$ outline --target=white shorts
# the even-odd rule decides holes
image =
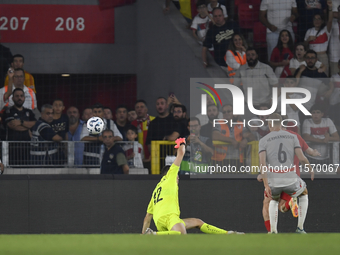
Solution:
[[[299,177],[298,177],[297,181],[294,183],[288,186],[282,187],[270,187],[271,189],[272,194],[272,198],[276,200],[276,199],[280,198],[281,193],[284,192],[288,194],[292,197],[297,197],[302,194],[306,187],[307,186],[305,182]]]

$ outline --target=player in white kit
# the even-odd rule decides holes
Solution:
[[[314,180],[314,174],[308,160],[304,155],[301,149],[297,136],[281,129],[281,115],[275,113],[268,116],[268,125],[271,132],[259,141],[259,152],[261,171],[263,175],[263,181],[266,193],[272,198],[269,205],[269,212],[271,229],[271,233],[277,233],[278,211],[279,197],[280,199],[281,192],[285,192],[294,198],[299,197],[299,211],[297,233],[306,233],[303,227],[307,212],[308,206],[308,192],[306,188],[306,183],[296,174],[296,170],[294,162],[295,153],[304,168],[302,169],[308,169],[311,174],[311,179]]]

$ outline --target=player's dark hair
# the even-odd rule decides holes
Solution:
[[[112,111],[110,107],[105,107],[102,109],[106,110],[104,109],[109,109],[111,112],[112,114]]]
[[[137,103],[143,103],[147,108],[147,104],[145,100],[141,99],[139,101],[138,99],[135,103],[135,107]]]
[[[14,58],[18,58],[19,57],[23,59],[23,63],[24,61],[24,56],[20,54],[15,54],[14,56],[13,54],[12,60],[11,64],[12,63],[14,62]]]
[[[12,95],[16,94],[15,93],[15,92],[20,91],[23,93],[24,93],[23,89],[19,88],[17,88],[13,90]]]
[[[196,117],[190,117],[190,118],[188,122],[188,127],[189,125],[190,120],[191,121],[197,121],[200,126],[200,120]]]
[[[339,58],[338,65],[340,65],[340,60]]]
[[[314,54],[317,58],[317,53],[313,50],[309,49],[306,53],[305,56],[305,58],[307,54]]]
[[[166,175],[169,170],[171,166],[169,165],[167,165],[163,167],[161,171],[161,175],[164,176]]]
[[[177,108],[181,108],[183,113],[186,113],[187,111],[187,110],[185,106],[186,105],[178,104],[174,104],[172,105],[173,109]]]
[[[104,110],[104,106],[102,104],[98,103],[96,105],[95,103],[92,107],[92,110],[96,108],[102,108],[100,109]]]
[[[118,111],[118,109],[124,108],[127,112],[129,111],[127,107],[124,105],[120,105],[116,108],[115,113],[119,112]]]
[[[137,127],[136,127],[133,125],[129,125],[126,130],[127,131],[131,130],[132,131],[136,134],[138,135],[138,131]]]

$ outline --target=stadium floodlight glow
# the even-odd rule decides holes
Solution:
[[[64,73],[60,75],[63,77],[69,77],[71,75],[68,73]]]

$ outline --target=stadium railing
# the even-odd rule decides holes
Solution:
[[[1,141],[1,149],[2,161],[5,167],[10,168],[87,168],[95,168],[99,169],[101,160],[105,151],[104,145],[95,143],[79,141],[63,141],[58,143],[54,142],[43,142],[21,141]],[[121,141],[117,143],[121,146],[128,144],[132,145],[133,151],[138,151],[138,142],[125,142]],[[84,147],[87,146],[87,151],[93,157],[86,161],[84,158]],[[134,157],[132,166],[136,165]],[[98,154],[94,152],[99,152]]]
[[[175,151],[172,146],[176,143],[172,141],[151,141],[151,174],[159,174],[163,166],[167,164],[171,164],[175,155]],[[259,141],[253,141],[249,142],[247,147],[243,153],[243,161],[240,165],[247,166],[247,171],[241,172],[236,172],[239,174],[259,174],[259,158],[258,154],[259,148]],[[316,173],[323,173],[334,174],[336,171],[331,171],[330,165],[331,163],[333,168],[339,165],[339,142],[329,142],[328,144],[330,152],[330,158],[326,161],[328,166],[326,170],[316,171]],[[229,143],[218,141],[213,141],[215,153],[219,146],[233,146]],[[210,164],[215,165],[219,163],[226,165],[232,162],[228,159],[223,161],[211,160]]]

